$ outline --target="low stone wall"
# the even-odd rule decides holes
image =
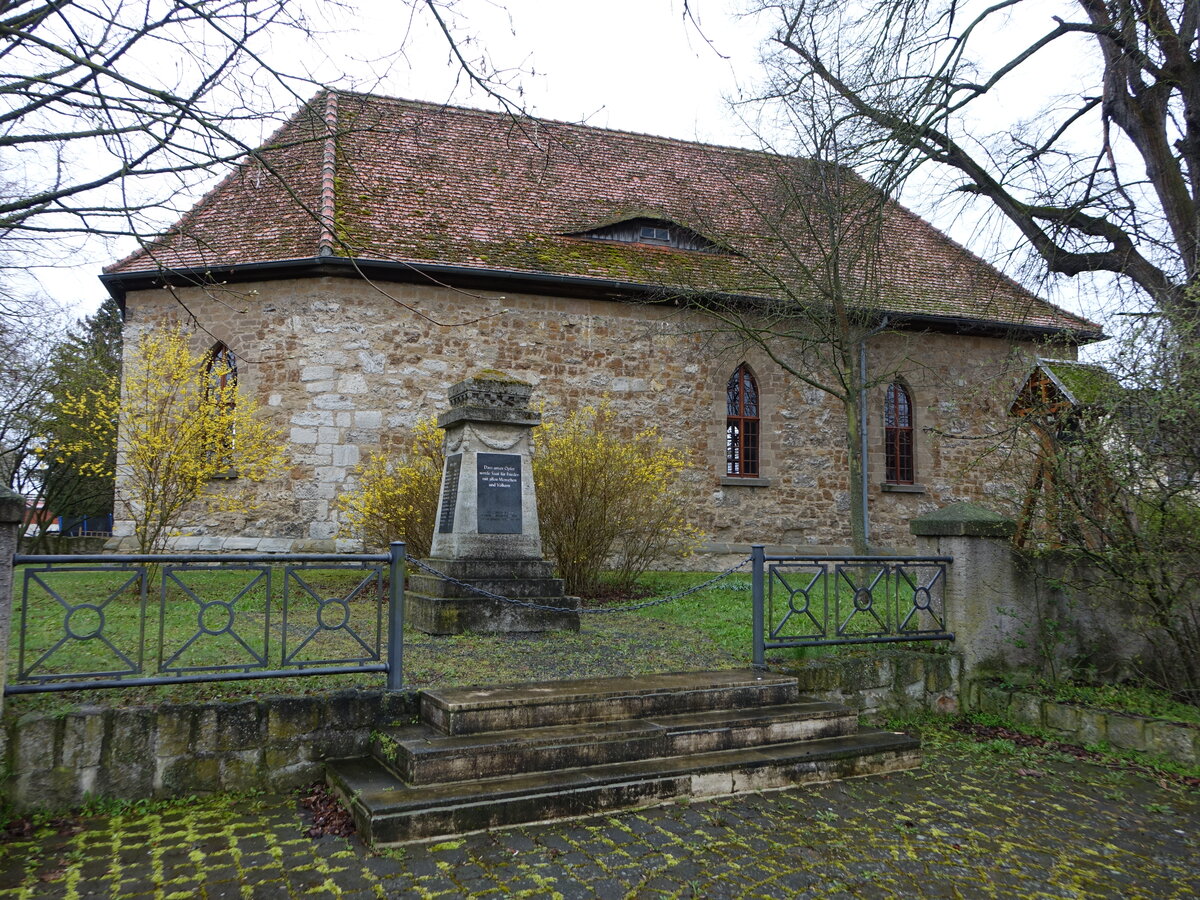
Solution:
[[[69,807],[81,803],[86,796],[136,799],[178,796],[224,790],[279,790],[302,785],[323,777],[323,759],[365,754],[371,730],[380,722],[408,719],[417,713],[417,695],[353,690],[314,696],[279,696],[234,702],[172,704],[143,708],[84,707],[66,714],[30,713],[6,720],[4,730],[5,796],[16,809]]]
[[[1005,717],[1013,721],[1043,728],[1072,743],[1087,745],[1105,742],[1118,749],[1139,751],[1167,757],[1185,765],[1200,765],[1200,726],[1115,711],[1082,707],[1049,699],[1027,691],[1009,688],[986,681],[974,681],[968,687],[968,708]]]
[[[418,694],[353,690],[314,696],[278,696],[231,702],[176,704],[137,708],[84,707],[68,713],[9,713],[3,728],[4,796],[17,810],[76,806],[89,796],[130,800],[249,789],[280,790],[303,785],[323,777],[325,759],[367,754],[371,731],[383,722],[415,720],[419,706]],[[866,656],[822,658],[772,665],[772,669],[797,676],[802,694],[845,703],[868,717],[913,710],[956,711],[961,666],[956,654],[885,650]]]
[[[93,554],[103,552],[106,544],[111,538],[104,536],[77,537],[57,535],[43,535],[38,538],[21,538],[18,552],[28,554]]]
[[[872,649],[870,655],[823,657],[811,659],[771,663],[771,670],[798,677],[800,692],[805,695],[842,703],[859,710],[860,715],[872,718],[895,713],[926,710],[941,713],[957,713],[962,661],[956,653]]]

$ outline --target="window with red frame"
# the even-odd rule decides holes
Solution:
[[[906,388],[900,383],[892,383],[887,388],[884,413],[885,435],[885,456],[886,482],[898,484],[913,484],[915,480],[913,416],[910,396]]]
[[[736,477],[759,477],[760,444],[759,393],[756,381],[750,369],[746,364],[742,364],[734,371],[727,384],[727,423],[726,438],[727,450],[726,475]]]

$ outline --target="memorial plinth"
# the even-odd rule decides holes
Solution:
[[[421,574],[410,576],[406,610],[410,623],[430,635],[470,632],[530,632],[579,629],[579,599],[564,596],[562,580],[553,577],[552,565],[543,559],[531,459],[531,429],[542,421],[540,414],[528,408],[531,386],[525,383],[489,372],[456,384],[449,391],[450,409],[437,420],[445,432],[445,465],[429,565],[452,578],[501,596],[552,608],[540,609],[494,600],[436,576]]]

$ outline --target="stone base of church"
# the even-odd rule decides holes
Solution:
[[[544,560],[521,559],[430,559],[422,561],[463,585],[424,573],[410,576],[406,593],[406,622],[426,634],[543,632],[557,630],[578,631],[580,598],[564,596],[562,580],[553,577],[552,565]],[[463,584],[479,588],[519,603],[499,601],[476,593]]]

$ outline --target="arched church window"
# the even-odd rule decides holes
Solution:
[[[727,383],[726,475],[737,477],[758,477],[760,457],[760,399],[757,383],[749,366],[744,363],[737,367]]]
[[[897,381],[887,387],[884,415],[885,435],[885,482],[899,484],[914,484],[915,478],[913,413],[911,399],[907,389]]]

